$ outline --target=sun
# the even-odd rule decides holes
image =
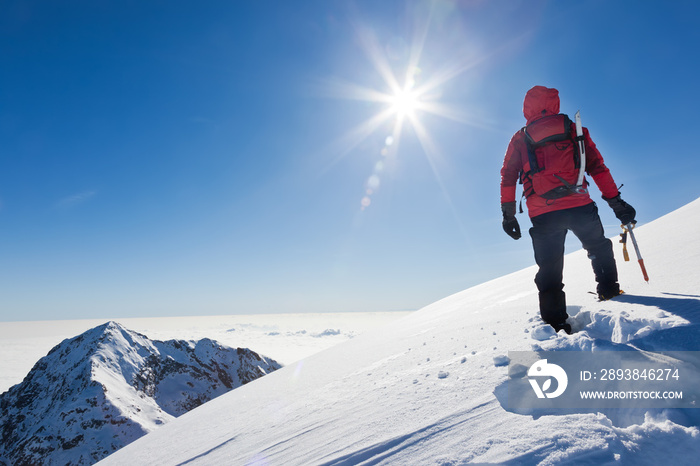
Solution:
[[[415,116],[415,111],[421,108],[421,103],[420,94],[417,92],[409,85],[402,89],[397,89],[389,99],[389,103],[392,111],[396,114],[398,118],[403,118],[407,116]]]

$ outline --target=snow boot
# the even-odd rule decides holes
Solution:
[[[620,295],[624,294],[624,291],[618,288],[617,291],[612,290],[608,292],[599,292],[598,297],[600,302],[610,300]]]
[[[615,281],[611,281],[599,282],[596,290],[598,295],[599,301],[605,301],[614,298],[622,293],[619,286],[619,284],[616,279]]]
[[[552,326],[558,334],[559,330],[563,330],[567,333],[566,334],[570,335],[573,333],[572,328],[570,324],[566,322],[559,324],[552,324]]]

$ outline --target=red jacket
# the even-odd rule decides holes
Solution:
[[[516,187],[525,163],[528,159],[528,152],[524,132],[521,130],[513,135],[507,149],[501,173],[501,203],[512,202],[516,200]],[[619,194],[617,187],[600,153],[591,139],[587,128],[583,128],[585,141],[586,163],[586,173],[590,175],[602,193],[605,198],[612,198]],[[528,124],[545,116],[558,114],[560,105],[558,90],[539,86],[535,86],[527,92],[524,102],[523,112]],[[533,193],[526,198],[530,218],[549,212],[581,206],[593,202],[589,194],[574,194],[554,200],[545,199]],[[530,192],[529,180],[525,177],[524,184],[524,192]],[[588,186],[588,182],[584,180],[584,186]],[[576,134],[572,123],[572,131]]]

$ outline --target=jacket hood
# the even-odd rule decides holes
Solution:
[[[528,91],[525,97],[523,107],[523,112],[528,124],[535,120],[548,115],[555,115],[559,113],[560,105],[559,93],[557,89],[540,86],[535,86]]]

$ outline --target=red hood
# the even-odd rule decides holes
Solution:
[[[554,115],[559,113],[560,105],[559,93],[557,89],[540,86],[535,86],[528,91],[524,99],[523,112],[528,124],[535,120],[548,115]]]

